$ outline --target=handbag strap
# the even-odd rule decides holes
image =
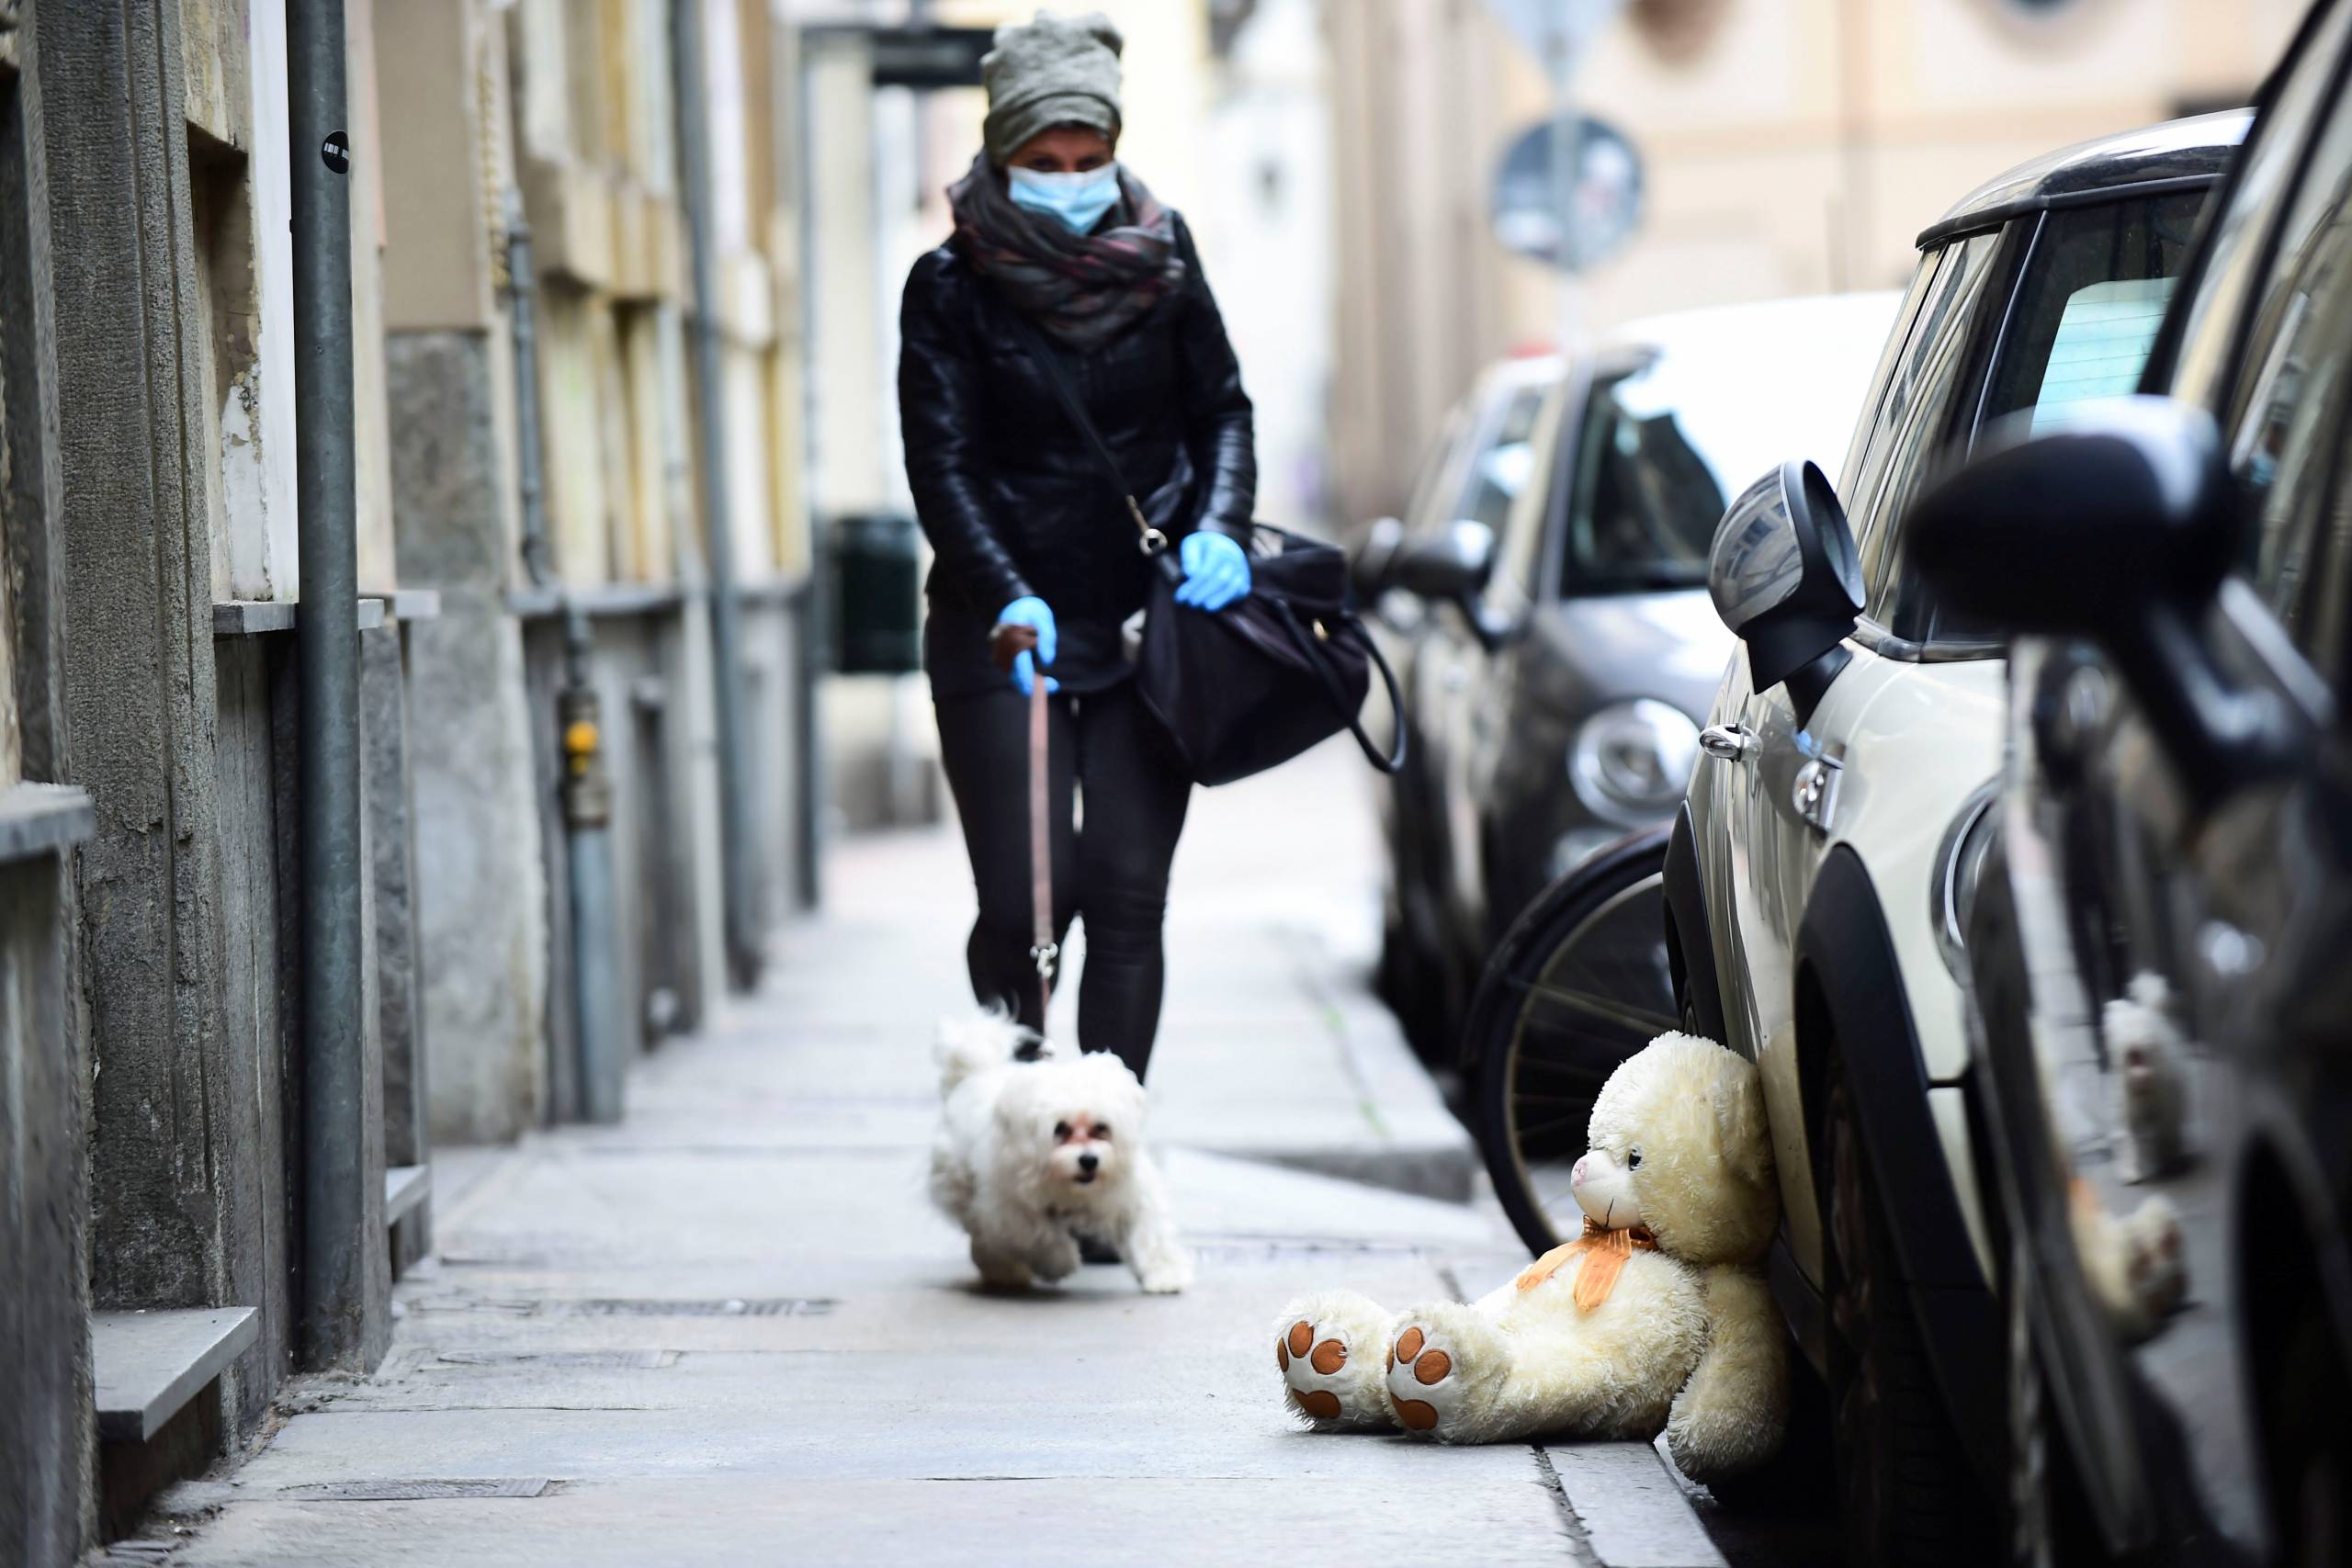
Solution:
[[[1138,532],[1140,548],[1147,557],[1163,553],[1169,545],[1165,533],[1150,524],[1120,468],[1069,380],[1060,355],[1055,351],[1043,332],[1029,316],[1014,308],[1007,312],[1067,414],[1085,438],[1114,490],[1120,495]]]
[[[1299,626],[1294,607],[1280,596],[1267,597],[1306,663],[1314,670],[1368,761],[1382,773],[1392,775],[1401,773],[1408,757],[1408,733],[1403,721],[1404,706],[1398,682],[1376,644],[1351,615],[1338,616],[1336,632],[1320,617],[1315,622],[1317,637],[1351,635],[1380,675],[1397,722],[1393,748],[1385,754],[1365,730],[1359,715],[1350,705],[1346,691],[1306,631]]]

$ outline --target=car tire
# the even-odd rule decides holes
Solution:
[[[2277,1529],[2278,1562],[2290,1568],[2340,1564],[2352,1558],[2352,1433],[2346,1429],[2346,1408],[2352,1404],[2352,1376],[2323,1297],[2313,1293],[2286,1332],[2285,1348],[2276,1364],[2293,1372],[2278,1380],[2263,1403],[2262,1458],[2272,1517]]]
[[[1820,1167],[1828,1387],[1839,1507],[1852,1562],[1881,1568],[1973,1568],[1996,1558],[1986,1517],[1928,1359],[1912,1295],[1892,1247],[1892,1226],[1861,1140],[1858,1112],[1833,1043],[1825,1066]]]

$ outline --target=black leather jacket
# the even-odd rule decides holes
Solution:
[[[1061,652],[1053,671],[1068,690],[1096,688],[1118,678],[1117,626],[1144,603],[1148,571],[1134,524],[1089,444],[1063,409],[1005,302],[947,245],[917,261],[903,294],[899,390],[907,470],[920,521],[936,556],[928,585],[933,623],[926,636],[926,664],[941,694],[995,687],[1004,680],[986,665],[985,631],[1005,604],[1034,593],[1056,613]],[[1197,526],[1247,539],[1256,484],[1252,409],[1217,308],[1198,269],[1188,285],[1120,336],[1087,354],[1056,344],[1063,368],[1153,523],[1174,543]]]

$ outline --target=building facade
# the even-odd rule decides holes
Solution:
[[[803,508],[796,35],[767,0],[345,0],[340,149],[296,144],[291,107],[321,93],[275,0],[11,0],[0,5],[0,1280],[1,1562],[71,1562],[159,1486],[253,1435],[294,1372],[371,1366],[390,1338],[390,1280],[426,1245],[432,1142],[511,1139],[554,1119],[616,1113],[620,1068],[758,978],[766,932],[809,888],[810,554]],[[345,617],[357,640],[357,703],[328,713],[354,741],[361,800],[356,1021],[358,1145],[329,1190],[304,1153],[320,1036],[305,1028],[304,659]],[[353,604],[303,604],[295,201],[306,158],[324,158],[349,206]]]
[[[1327,0],[1323,12],[1334,69],[1341,294],[1332,441],[1343,518],[1396,511],[1443,412],[1479,365],[1527,341],[1553,341],[1659,311],[1752,299],[1897,286],[1909,276],[1916,233],[1983,180],[2051,148],[2179,115],[2247,103],[2305,9],[2301,0],[1634,0],[1583,8],[1608,19],[1576,55],[1566,101],[1624,131],[1643,157],[1644,212],[1633,241],[1564,293],[1538,265],[1511,257],[1492,239],[1487,207],[1495,164],[1510,137],[1546,116],[1555,99],[1544,62],[1505,20],[1543,8],[1471,0]]]

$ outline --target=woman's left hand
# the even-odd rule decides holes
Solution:
[[[1179,557],[1187,577],[1174,591],[1174,600],[1211,612],[1219,611],[1249,594],[1252,580],[1246,552],[1238,543],[1226,535],[1199,529],[1182,539]]]

